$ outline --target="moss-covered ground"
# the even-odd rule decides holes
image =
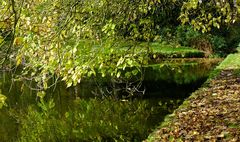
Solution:
[[[174,113],[166,117],[164,122],[149,136],[146,142],[154,142],[185,141],[189,142],[194,141],[209,141],[213,142],[220,141],[232,142],[236,142],[240,141],[240,74],[240,53],[236,53],[228,56],[216,69],[212,77],[204,84],[202,88],[193,93],[178,109],[174,111]]]

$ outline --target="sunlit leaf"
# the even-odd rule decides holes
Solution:
[[[6,102],[5,102],[7,98],[7,97],[1,94],[0,95],[0,109],[4,106],[6,106]]]
[[[37,94],[37,96],[41,98],[42,99],[45,97],[46,93],[45,91],[39,91]]]

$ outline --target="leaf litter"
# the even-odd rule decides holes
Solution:
[[[185,105],[184,104],[173,113],[169,121],[163,123],[146,141],[163,142],[170,142],[168,141],[179,142],[183,141],[186,142],[198,141],[223,142],[240,142],[240,74],[234,73],[234,70],[222,70],[218,76],[213,79],[205,86],[201,88],[195,92],[186,100]]]

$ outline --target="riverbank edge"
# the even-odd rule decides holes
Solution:
[[[239,51],[236,53],[228,55],[213,71],[212,70],[208,78],[199,89],[195,91],[184,101],[182,105],[180,105],[178,109],[176,109],[173,113],[168,115],[165,117],[163,122],[149,135],[147,139],[142,142],[146,142],[171,141],[185,141],[181,139],[182,138],[176,139],[174,138],[173,134],[167,134],[169,135],[167,139],[159,139],[159,135],[157,132],[165,127],[166,127],[170,126],[171,122],[172,124],[174,120],[177,116],[176,117],[176,112],[188,109],[189,105],[190,107],[190,101],[188,100],[196,98],[205,90],[208,89],[213,89],[211,88],[213,87],[209,86],[210,82],[215,80],[221,73],[221,72],[226,70],[230,70],[234,72],[240,72],[240,65],[239,60],[235,59],[234,60],[234,56],[238,56],[239,59],[240,57],[240,51]],[[240,128],[240,126],[236,126],[239,128]]]

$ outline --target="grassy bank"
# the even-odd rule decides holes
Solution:
[[[211,78],[204,85],[204,86],[195,92],[176,110],[170,115],[166,117],[164,122],[149,136],[146,142],[171,141],[240,141],[240,98],[240,61],[240,53],[236,53],[234,54],[230,54],[213,72]]]

